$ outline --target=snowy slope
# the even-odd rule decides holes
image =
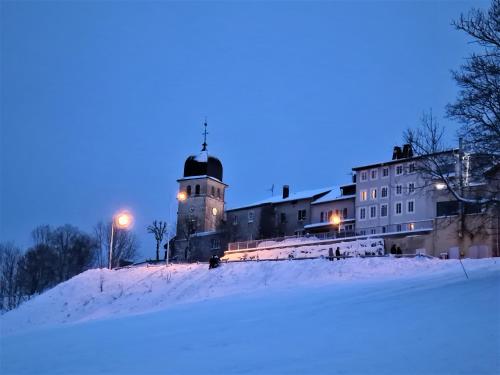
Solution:
[[[324,260],[273,262],[254,262],[230,264],[209,272],[204,265],[138,268],[115,271],[95,270],[80,275],[25,304],[1,318],[1,373],[259,373],[336,373],[405,374],[409,373],[458,374],[494,374],[499,370],[500,336],[500,261],[489,259],[463,261],[471,279],[466,279],[458,261],[415,259],[375,258],[328,262]]]

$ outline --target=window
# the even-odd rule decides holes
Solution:
[[[387,230],[386,226],[382,226],[382,233],[386,233],[387,231]]]
[[[360,193],[360,200],[362,201],[366,201],[367,199],[367,192],[366,190],[362,190]]]
[[[188,185],[186,189],[187,196],[191,196],[192,188],[191,190],[191,185]]]
[[[396,229],[397,232],[401,232],[402,228],[402,225],[401,224],[397,224]]]
[[[200,195],[200,185],[196,185],[195,188],[195,195]]]
[[[449,216],[458,214],[458,212],[459,206],[458,201],[446,201],[444,202],[437,202],[436,207],[436,215],[437,217],[442,216]]]
[[[409,173],[415,173],[415,163],[411,162],[413,163],[409,163],[408,168]]]
[[[347,218],[348,212],[347,208],[343,208],[342,215],[342,216],[344,219]]]
[[[217,197],[220,198],[221,198],[221,192],[220,188],[217,188]]]
[[[211,188],[211,196],[215,196],[215,188],[213,185]]]
[[[384,167],[382,170],[382,178],[387,178],[389,175],[389,169],[388,167]]]
[[[415,184],[414,182],[410,182],[409,184],[408,182],[408,194],[413,194],[415,191]]]
[[[415,202],[414,200],[410,200],[408,201],[407,202],[407,213],[414,213],[415,211]]]
[[[370,206],[370,218],[376,218],[377,214],[377,206]]]
[[[376,234],[376,229],[371,229],[371,234]]]
[[[415,229],[415,224],[413,223],[409,223],[407,226],[407,230],[412,231]]]
[[[332,218],[333,214],[333,211],[329,210],[331,211],[328,211],[327,216],[327,221],[330,222]]]
[[[335,216],[340,217],[340,214],[339,209],[335,209]]]
[[[211,249],[214,250],[220,249],[220,240],[216,238],[215,239],[211,239]]]
[[[324,212],[321,212],[320,215],[320,222],[324,222]]]
[[[280,213],[280,223],[282,224],[286,224],[287,220],[286,218],[286,214],[284,213]]]
[[[387,217],[388,215],[388,205],[386,204],[382,204],[380,207],[380,216],[383,217]]]
[[[371,180],[376,180],[378,177],[378,170],[376,169],[372,169],[370,172],[370,176]]]
[[[388,196],[388,188],[387,186],[383,186],[381,189],[381,198],[387,198]]]
[[[306,210],[304,209],[300,210],[298,210],[298,219],[299,221],[303,221],[306,220]]]
[[[397,215],[401,215],[402,213],[402,202],[396,202],[395,207],[395,214]]]
[[[370,196],[372,200],[376,200],[377,198],[377,188],[371,188],[370,191]]]
[[[363,171],[362,173],[361,171],[361,181],[366,181],[368,179],[367,176],[367,171]]]
[[[396,175],[402,175],[403,173],[403,166],[401,165],[397,165],[396,168]]]
[[[250,223],[254,222],[254,215],[255,217],[254,211],[249,211],[248,214],[248,223]]]
[[[366,235],[366,231],[364,230],[360,230],[359,235]]]
[[[238,217],[236,214],[234,217],[233,215],[233,219],[232,221],[233,225],[238,225]]]
[[[363,207],[359,209],[359,219],[361,220],[365,220],[366,218],[366,208]]]
[[[397,186],[396,184],[396,195],[402,195],[402,185],[398,184]]]

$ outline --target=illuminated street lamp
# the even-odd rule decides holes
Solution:
[[[444,183],[436,183],[435,186],[437,190],[442,190],[446,188],[446,184]]]
[[[187,198],[187,196],[185,192],[181,191],[177,194],[177,199],[182,202],[186,200]]]
[[[117,229],[129,229],[132,224],[133,220],[133,216],[129,212],[125,211],[121,211],[113,216],[111,227],[110,247],[109,250],[109,262],[108,267],[111,271],[112,267],[113,247],[115,225]]]
[[[336,215],[333,215],[330,220],[330,223],[338,226],[338,233],[340,236],[340,225],[341,221],[340,216]]]

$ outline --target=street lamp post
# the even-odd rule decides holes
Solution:
[[[112,267],[113,251],[114,237],[115,225],[119,229],[128,229],[132,225],[133,217],[130,213],[126,211],[122,211],[114,215],[112,220],[111,227],[111,231],[109,251],[109,256],[108,267],[111,271]]]

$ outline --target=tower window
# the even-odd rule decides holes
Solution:
[[[215,188],[213,185],[211,188],[211,195],[215,197]]]
[[[220,188],[217,188],[217,197],[220,198],[221,198],[221,192]]]
[[[188,185],[186,189],[187,196],[191,196],[192,188],[191,190],[191,185]]]
[[[195,195],[200,195],[200,185],[196,185],[195,188]]]

